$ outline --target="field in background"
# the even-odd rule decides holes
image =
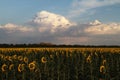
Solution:
[[[120,80],[120,48],[0,48],[0,80]]]

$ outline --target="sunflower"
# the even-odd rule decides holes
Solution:
[[[12,64],[9,66],[9,70],[13,70],[14,68],[14,64]]]
[[[12,61],[12,57],[10,55],[8,58],[9,61]]]
[[[106,71],[105,66],[101,65],[103,66],[100,66],[100,71],[101,73],[105,73]]]
[[[17,59],[17,55],[13,55],[12,57],[13,59]]]
[[[106,60],[103,60],[102,63],[104,66],[106,64]]]
[[[91,63],[91,56],[89,55],[86,60],[88,62],[86,63]]]
[[[35,70],[36,74],[38,72],[40,72],[40,70],[41,69],[37,68]]]
[[[5,61],[9,59],[9,56],[5,56],[4,59]]]
[[[35,70],[36,66],[36,62],[34,61],[30,63],[29,62],[28,66],[31,71],[34,70]]]
[[[26,57],[24,57],[24,62],[27,63],[28,63],[28,58]]]
[[[21,61],[23,60],[23,56],[18,56],[18,60]]]
[[[51,53],[50,58],[53,58],[53,55]]]
[[[47,61],[48,60],[44,57],[42,57],[41,60],[42,63],[46,63]]]
[[[18,72],[20,72],[24,71],[24,64],[19,64],[18,67]]]
[[[4,72],[7,70],[7,65],[5,64],[3,64],[1,68],[3,73]]]
[[[5,56],[1,54],[0,56],[2,60],[4,57]]]

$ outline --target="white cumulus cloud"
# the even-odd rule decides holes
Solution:
[[[75,23],[70,22],[70,21],[63,16],[62,16],[58,14],[53,13],[46,11],[40,11],[42,12],[38,12],[34,19],[33,18],[32,23],[34,23],[34,24],[39,26],[40,33],[41,32],[49,30],[52,32],[55,32],[59,30],[65,30],[69,28],[71,26],[75,25]]]
[[[91,25],[98,25],[103,24],[98,20],[93,21],[95,22],[90,22]]]

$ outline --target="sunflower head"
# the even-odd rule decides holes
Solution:
[[[104,66],[106,64],[106,60],[103,60],[102,63]]]
[[[18,56],[18,60],[21,61],[23,60],[23,56]]]
[[[9,56],[5,56],[4,59],[6,62],[9,58]]]
[[[18,67],[18,72],[20,72],[24,71],[25,68],[24,67],[25,64],[19,64]]]
[[[13,70],[14,68],[14,64],[12,64],[9,66],[9,70]]]
[[[8,58],[9,61],[12,61],[12,57],[10,55]]]
[[[91,63],[91,56],[89,55],[86,60],[87,63]]]
[[[42,57],[41,60],[42,63],[46,63],[47,61],[48,60],[44,57]]]
[[[16,60],[17,59],[17,55],[13,55],[12,58]]]
[[[53,58],[53,56],[54,55],[50,54],[50,58]]]
[[[29,62],[28,66],[30,70],[31,71],[35,70],[36,66],[36,62],[34,61],[30,63]]]
[[[24,57],[24,62],[27,63],[28,63],[28,58],[26,57]]]
[[[3,64],[1,68],[2,70],[2,72],[6,72],[8,67],[6,64]]]
[[[0,58],[3,59],[4,57],[4,55],[2,54],[0,54]]]
[[[101,65],[103,66],[100,66],[100,72],[104,74],[105,74],[106,70],[105,66]]]

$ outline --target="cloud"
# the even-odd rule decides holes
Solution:
[[[95,22],[90,23],[89,27],[84,30],[85,32],[91,34],[100,35],[113,34],[119,34],[120,32],[120,24],[116,23],[114,23],[104,24],[97,20],[93,21]]]
[[[72,10],[70,10],[69,16],[72,17],[74,17],[82,14],[92,9],[98,8],[99,7],[108,6],[116,4],[119,4],[120,2],[120,0],[74,0],[72,4]]]
[[[72,27],[76,25],[76,24],[70,21],[66,18],[65,17],[58,14],[53,13],[46,11],[40,11],[42,12],[38,12],[32,20],[24,25],[17,25],[12,23],[8,23],[4,25],[1,25],[0,28],[0,34],[3,34],[1,35],[0,36],[0,42],[3,43],[31,43],[29,42],[33,43],[46,42],[51,42],[55,43],[56,41],[56,37],[61,37],[68,36],[70,32],[69,32],[71,28]],[[61,40],[60,42],[62,42]],[[2,36],[3,35],[5,36]]]
[[[8,23],[4,25],[0,25],[0,43],[32,43],[49,42],[59,44],[79,44],[84,45],[92,44],[90,45],[104,44],[102,45],[107,44],[107,45],[111,44],[119,44],[120,42],[120,35],[119,37],[120,29],[120,24],[118,23],[111,23],[107,24],[103,23],[98,20],[96,20],[93,22],[81,24],[76,24],[73,22],[72,22],[63,16],[62,16],[58,14],[53,13],[46,11],[40,11],[42,12],[38,12],[36,16],[28,23],[23,25],[19,25],[11,23]]]
[[[28,38],[32,38],[30,37],[34,36],[35,29],[33,28],[28,26],[18,25],[12,23],[8,23],[4,25],[0,25],[0,43],[3,43],[1,44],[6,43],[11,43],[9,44],[14,43],[12,44],[19,43],[27,43],[32,41]]]
[[[7,24],[6,24],[2,26],[0,26],[0,30],[1,29],[7,32],[8,33],[10,33],[18,31],[22,32],[26,32],[30,31],[30,32],[34,30],[33,28],[19,25],[14,24],[10,23],[9,23]]]
[[[93,21],[95,22],[90,22],[90,25],[98,25],[103,24],[98,20]]]
[[[42,12],[38,12],[34,19],[30,22],[33,24],[39,26],[39,30],[40,32],[49,31],[53,32],[53,33],[60,30],[62,31],[63,30],[64,31],[70,27],[71,26],[75,25],[75,23],[70,22],[70,21],[63,16],[62,16],[58,14],[53,13],[46,11],[40,11]]]

